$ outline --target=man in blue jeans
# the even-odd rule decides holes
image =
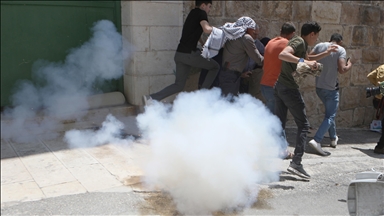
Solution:
[[[309,141],[309,145],[319,154],[323,156],[331,154],[322,150],[320,143],[328,130],[331,141],[330,145],[335,148],[337,146],[338,138],[336,130],[335,118],[339,103],[339,92],[338,73],[343,74],[350,70],[352,65],[351,61],[346,61],[346,52],[342,46],[342,36],[335,32],[331,37],[329,42],[318,43],[309,54],[309,58],[312,60],[316,60],[323,64],[323,70],[320,76],[316,77],[316,93],[324,105],[325,109],[325,114],[324,119],[317,131],[313,139]],[[329,47],[337,45],[337,52],[328,52]]]
[[[271,39],[265,47],[264,62],[263,69],[264,73],[263,74],[260,82],[261,90],[263,96],[266,102],[266,105],[272,113],[274,113],[275,105],[274,90],[274,86],[277,80],[281,70],[282,61],[277,57],[280,53],[287,45],[289,40],[294,36],[296,29],[293,23],[289,22],[285,22],[282,26],[280,32],[280,36]]]

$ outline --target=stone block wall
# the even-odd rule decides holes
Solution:
[[[214,26],[220,26],[227,22],[234,22],[238,18],[242,16],[248,16],[254,19],[260,27],[260,38],[267,37],[272,38],[279,35],[280,28],[283,23],[287,21],[291,21],[295,24],[298,31],[295,33],[300,34],[300,29],[302,24],[307,21],[317,21],[322,27],[319,38],[319,42],[329,41],[330,35],[336,32],[343,35],[343,40],[348,56],[353,56],[359,59],[349,72],[339,76],[340,86],[340,102],[337,119],[336,119],[338,127],[349,127],[367,125],[372,121],[375,111],[372,106],[372,98],[365,98],[365,88],[371,85],[365,76],[379,65],[384,64],[384,1],[214,1],[212,9],[209,15],[210,24]],[[312,77],[307,77],[301,89],[302,94],[306,103],[307,115],[312,126],[318,127],[323,119],[324,108],[315,91],[315,79]],[[184,1],[184,19],[190,9],[194,7],[194,1]],[[286,125],[295,125],[292,116],[289,115],[289,121]]]
[[[328,41],[332,33],[337,32],[343,35],[347,55],[357,57],[358,61],[347,74],[339,75],[340,87],[340,104],[336,120],[338,127],[348,127],[369,125],[374,115],[374,110],[372,106],[372,98],[365,99],[365,87],[371,86],[366,78],[367,74],[375,68],[384,63],[384,1],[214,1],[209,17],[210,25],[219,26],[227,22],[233,22],[241,16],[251,16],[260,27],[260,38],[265,37],[272,38],[279,35],[281,25],[287,21],[291,21],[295,24],[299,35],[301,26],[306,21],[317,21],[322,27],[318,41]],[[173,71],[175,67],[173,59],[174,53],[180,38],[183,23],[188,13],[194,6],[194,1],[126,1],[122,0],[122,34],[136,49],[130,61],[126,62],[124,82],[125,88],[125,95],[129,103],[136,105],[141,105],[141,95],[153,93],[174,82]],[[307,113],[312,126],[318,127],[322,120],[324,109],[315,92],[315,83],[314,78],[309,77],[301,88],[306,105]],[[197,86],[198,73],[192,73],[185,89],[187,91],[195,90]],[[290,115],[288,125],[295,125]],[[171,101],[175,96],[165,99]]]
[[[183,5],[182,1],[121,1],[122,19],[122,35],[133,47],[134,51],[130,60],[125,62],[124,87],[124,94],[128,102],[134,105],[140,105],[142,95],[152,93],[169,84],[169,81],[174,77],[173,72],[174,65],[173,56],[181,33],[183,21]]]

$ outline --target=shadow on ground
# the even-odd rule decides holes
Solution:
[[[349,129],[337,129],[337,133],[339,138],[338,145],[349,144],[359,144],[374,143],[378,142],[379,139],[381,134],[376,132],[371,131],[367,129],[361,128],[351,128]],[[286,130],[286,134],[288,142],[289,142],[290,146],[294,147],[295,145],[297,128],[287,128]],[[330,140],[330,138],[326,135],[321,142],[322,146],[326,147],[329,146]],[[307,140],[308,143],[315,136],[316,130],[314,132],[308,133]]]
[[[384,155],[382,154],[378,154],[373,152],[373,149],[369,148],[370,149],[365,148],[365,149],[363,148],[351,147],[352,149],[357,150],[361,152],[370,157],[376,158],[380,158],[384,159]]]
[[[69,145],[64,141],[64,137],[65,131],[63,132],[50,132],[45,134],[39,135],[29,136],[23,139],[24,141],[18,141],[1,139],[1,159],[13,158],[20,156],[27,156],[70,149]],[[116,138],[123,139],[134,140],[139,142],[142,138],[135,124],[133,122],[133,116],[131,119],[123,120],[122,121],[126,127],[118,133],[120,134],[116,134]],[[82,131],[87,130],[98,132],[101,127],[92,125],[85,127],[80,127],[78,128],[75,127],[71,129],[77,129]],[[93,145],[88,147],[94,147]],[[102,145],[109,144],[106,143]],[[22,134],[19,136],[23,136]]]

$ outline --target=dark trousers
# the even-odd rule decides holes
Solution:
[[[307,119],[304,102],[301,94],[298,89],[294,89],[288,88],[284,85],[276,81],[274,96],[275,96],[275,115],[281,120],[283,130],[285,130],[285,127],[287,119],[287,115],[288,109],[292,115],[297,126],[296,143],[294,153],[293,162],[298,165],[302,164],[301,163],[303,154],[304,154],[307,135],[309,127],[309,123]],[[283,133],[282,136],[286,136]]]
[[[379,149],[384,148],[384,138],[383,133],[384,129],[382,129],[382,130],[381,134],[382,132],[379,142],[378,141],[377,146]],[[384,118],[382,118],[381,122],[382,128],[384,125]]]
[[[229,96],[227,95],[237,96],[239,92],[240,86],[241,77],[241,73],[236,71],[228,70],[221,71],[219,75],[219,85],[223,96]]]
[[[240,87],[239,93],[248,93],[254,97],[260,100],[264,103],[265,103],[265,100],[262,94],[261,90],[261,86],[260,82],[263,75],[263,71],[262,68],[256,68],[252,70],[252,75],[249,77],[245,78],[241,78]]]
[[[219,76],[220,72],[222,69],[221,64],[222,66],[222,62],[223,48],[221,48],[218,54],[212,58],[215,61],[219,64],[220,68],[218,73],[215,79],[210,88],[215,87],[219,87]],[[209,71],[205,69],[202,69],[199,77],[198,84],[198,89],[201,89],[207,75]]]
[[[181,91],[184,89],[190,71],[192,67],[207,69],[208,73],[203,83],[202,84],[202,88],[209,89],[214,81],[216,77],[220,67],[218,63],[212,59],[208,60],[204,58],[200,55],[201,51],[198,50],[191,53],[186,53],[176,52],[174,58],[176,65],[176,76],[175,83],[170,85],[166,87],[162,90],[156,93],[150,95],[153,99],[159,101],[165,98]]]

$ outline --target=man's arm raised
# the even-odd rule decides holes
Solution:
[[[204,33],[209,34],[211,33],[213,28],[212,28],[206,20],[202,20],[200,23],[200,24],[202,28]]]

